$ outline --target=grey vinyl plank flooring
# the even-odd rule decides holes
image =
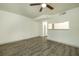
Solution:
[[[69,45],[64,44],[53,41],[51,41],[43,37],[44,38],[40,37],[33,37],[35,38],[31,38],[19,41],[5,44],[1,45],[0,46],[0,56],[79,56],[79,48],[75,47],[73,47]]]

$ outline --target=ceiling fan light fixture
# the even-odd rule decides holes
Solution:
[[[44,9],[46,6],[46,4],[44,3],[42,4],[41,4]]]

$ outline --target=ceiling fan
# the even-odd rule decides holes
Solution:
[[[41,5],[41,7],[39,11],[42,12],[43,8],[46,8],[47,7],[52,10],[55,8],[49,5],[50,4],[42,3],[34,3],[29,5],[32,6]]]

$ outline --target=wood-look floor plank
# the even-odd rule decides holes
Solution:
[[[31,38],[27,40],[28,39],[24,40],[15,42],[2,45],[0,45],[0,56],[79,56],[79,48],[74,47],[60,43],[53,41],[47,40],[47,39],[43,37],[44,38],[40,37],[34,37],[36,38]]]

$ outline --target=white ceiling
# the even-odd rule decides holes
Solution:
[[[79,3],[49,3],[53,8],[54,6],[54,10],[51,10],[47,8],[44,8],[42,12],[39,12],[39,8],[40,10],[41,5],[37,6],[31,6],[27,3],[0,3],[0,10],[2,10],[14,13],[18,14],[32,18],[34,18],[38,17],[42,15],[49,15],[54,14],[65,11],[69,10],[73,8],[79,7]]]

